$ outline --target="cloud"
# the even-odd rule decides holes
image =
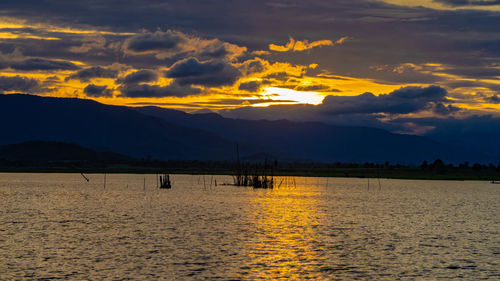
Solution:
[[[9,66],[15,70],[28,71],[42,70],[46,71],[55,70],[76,70],[81,68],[71,62],[59,60],[51,60],[39,58],[24,59],[26,60],[16,61],[12,62]]]
[[[482,91],[486,96],[474,100],[474,104],[468,100],[459,103],[472,105],[477,110],[491,111],[492,104],[487,104],[486,98],[498,92],[499,49],[499,14],[492,11],[498,7],[491,7],[489,11],[463,9],[449,10],[437,10],[395,5],[370,0],[306,1],[289,0],[283,5],[270,7],[267,0],[246,1],[242,0],[209,2],[198,0],[190,1],[188,5],[179,1],[161,1],[153,0],[135,1],[133,5],[116,5],[116,1],[100,1],[89,0],[75,1],[51,0],[52,5],[44,5],[43,1],[27,0],[21,10],[17,1],[7,0],[2,2],[2,15],[16,19],[0,26],[0,32],[32,34],[33,38],[1,38],[0,47],[1,52],[11,52],[17,48],[28,55],[0,62],[1,68],[7,69],[13,62],[29,63],[28,59],[40,58],[49,61],[81,61],[86,69],[91,66],[107,69],[106,65],[119,61],[136,69],[161,69],[188,58],[196,58],[198,62],[223,61],[235,67],[242,73],[232,89],[202,89],[211,92],[225,92],[228,98],[236,98],[228,93],[237,89],[241,82],[260,80],[262,84],[279,87],[289,87],[303,91],[322,91],[321,87],[304,83],[324,84],[348,94],[379,90],[375,87],[364,88],[360,78],[373,81],[383,88],[392,88],[396,85],[442,85],[453,95],[461,94],[471,96]],[[278,62],[299,65],[319,64],[314,72],[304,72],[298,82],[291,80],[302,75],[287,68],[270,67]],[[453,112],[446,101],[428,102],[426,114]],[[64,96],[73,93],[76,83],[54,82],[54,95]],[[349,40],[340,48],[325,48],[344,35],[349,35]],[[281,81],[263,78],[267,73],[284,73]],[[442,2],[466,5],[476,1],[435,0]],[[259,54],[257,50],[268,50],[271,43],[284,52],[274,51]],[[62,76],[55,68],[43,74]],[[102,84],[82,75],[83,82]],[[431,64],[445,66],[444,70],[425,65]],[[174,78],[178,83],[190,83],[186,79]],[[352,84],[348,85],[338,79],[352,79]],[[192,100],[186,99],[178,102],[188,105]],[[288,36],[276,41],[281,36],[294,35],[288,43]],[[40,40],[36,38],[59,38],[59,40]],[[385,70],[377,70],[379,66],[388,66]],[[266,61],[258,59],[259,55],[265,56]],[[323,80],[335,75],[337,79]],[[164,30],[173,26],[177,30]],[[104,73],[93,76],[109,76]],[[115,104],[119,100],[108,100]],[[198,81],[199,85],[208,83]]]
[[[28,57],[23,55],[19,48],[16,48],[10,53],[5,54],[0,51],[0,69],[11,68],[15,70],[26,71],[34,71],[41,70],[45,71],[58,70],[75,70],[80,69],[80,67],[71,62],[64,60],[56,60],[40,58]]]
[[[495,104],[499,104],[500,102],[500,97],[497,95],[493,95],[489,97],[485,100],[488,102]]]
[[[436,2],[444,4],[450,6],[489,6],[500,5],[500,0],[433,0],[433,2]]]
[[[318,84],[315,84],[311,85],[300,85],[295,87],[294,89],[298,91],[304,91],[308,92],[312,91],[317,92],[341,92],[340,90],[331,88],[330,86]]]
[[[92,84],[88,84],[84,89],[84,92],[87,96],[92,97],[111,97],[113,92],[111,89],[107,89],[107,86],[104,85],[102,86]]]
[[[17,91],[25,93],[29,93],[38,92],[41,90],[40,84],[37,80],[20,76],[6,77],[8,76],[0,76],[0,92],[9,91]]]
[[[249,82],[241,83],[238,88],[240,90],[244,90],[250,92],[255,92],[259,91],[260,87],[260,83],[256,81],[251,81]]]
[[[49,86],[47,87],[58,85],[61,81],[61,79],[57,76],[53,75],[55,76],[50,76],[46,78],[45,79],[43,82],[43,86]]]
[[[303,51],[323,46],[333,46],[344,43],[349,37],[343,37],[338,40],[334,42],[330,40],[324,40],[314,41],[309,43],[307,40],[301,41],[297,41],[290,37],[287,44],[282,46],[273,44],[269,44],[269,50],[278,52],[299,51]]]
[[[170,31],[165,32],[159,31],[152,33],[147,33],[141,34],[128,38],[125,42],[124,46],[126,51],[133,53],[140,53],[151,52],[153,51],[158,52],[176,50],[180,49],[180,44],[187,40],[186,36],[178,32]]]
[[[371,93],[366,93],[356,96],[327,96],[321,105],[322,109],[329,114],[350,114],[359,113],[366,114],[377,113],[400,114],[405,114],[417,112],[427,109],[440,102],[446,101],[447,91],[439,86],[434,86],[424,88],[420,87],[407,87],[396,90],[388,94],[384,94],[376,96]]]
[[[122,79],[120,79],[116,82],[127,84],[141,83],[154,82],[158,80],[158,75],[156,72],[149,70],[140,70],[135,72],[128,75]]]
[[[95,35],[91,36],[87,36],[80,39],[82,45],[78,46],[74,46],[69,49],[71,52],[78,53],[86,53],[93,50],[101,50],[105,49],[106,45],[106,40],[104,36],[100,35]]]
[[[122,96],[134,98],[139,97],[148,97],[152,98],[167,97],[182,97],[195,95],[200,94],[201,90],[193,87],[180,85],[175,82],[167,86],[163,86],[144,84],[126,84],[120,87],[121,95]]]
[[[91,67],[79,70],[79,71],[65,79],[67,81],[71,79],[75,79],[79,80],[83,82],[87,82],[91,80],[89,79],[96,78],[114,78],[118,75],[118,71],[113,69],[109,69],[98,66],[96,67]]]
[[[284,71],[280,71],[282,72],[274,72],[264,76],[263,78],[268,79],[275,79],[281,81],[286,81],[291,77],[297,77],[295,76],[290,74]]]
[[[227,59],[232,60],[243,55],[247,51],[246,47],[242,47],[216,39],[204,39],[197,37],[188,35],[178,31],[170,30],[165,32],[161,31],[157,31],[153,33],[148,32],[132,36],[125,40],[123,47],[124,52],[128,54],[138,55],[143,54],[153,54],[159,59],[178,57],[195,57],[199,59]]]
[[[474,115],[463,118],[456,118],[452,117],[442,118],[433,117],[421,118],[404,118],[392,120],[391,123],[410,123],[418,126],[430,128],[424,135],[438,141],[466,148],[470,148],[478,150],[497,159],[500,155],[498,148],[498,140],[500,137],[500,118],[490,115]]]
[[[201,62],[194,58],[189,58],[176,63],[166,72],[166,76],[170,78],[174,78],[179,85],[187,85],[218,86],[231,85],[235,83],[242,74],[238,69],[229,63],[221,60],[216,60]]]
[[[450,104],[449,105],[445,105],[442,103],[436,103],[433,108],[432,111],[438,115],[447,116],[445,115],[450,115],[457,112],[461,111],[462,109],[458,107],[454,106]]]
[[[428,111],[434,112],[440,115],[451,115],[460,109],[454,106],[445,105],[447,92],[443,88],[436,86],[427,87],[405,87],[390,93],[376,96],[370,93],[366,93],[355,96],[327,96],[320,105],[301,104],[285,105],[275,105],[267,107],[254,107],[248,106],[219,112],[224,116],[233,118],[254,119],[264,119],[275,120],[284,119],[300,121],[315,121],[344,126],[369,126],[387,129],[393,131],[409,131],[407,122],[394,122],[386,121],[388,116],[408,116],[406,114]]]
[[[261,59],[250,59],[252,60],[247,60],[243,62],[239,68],[245,76],[246,75],[250,75],[256,73],[262,72],[265,68],[264,64],[270,65],[269,64],[269,63]]]

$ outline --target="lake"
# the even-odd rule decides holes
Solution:
[[[89,183],[79,174],[0,174],[0,280],[32,279],[105,280],[259,280],[280,279],[345,280],[444,279],[500,279],[500,186],[486,182],[433,181],[409,180],[287,177],[275,179],[281,187],[271,190],[262,190],[224,185],[233,181],[229,176],[172,175],[172,190],[158,190],[155,175],[108,174],[104,185],[104,174],[87,174]]]

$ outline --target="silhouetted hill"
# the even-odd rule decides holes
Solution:
[[[234,158],[234,143],[214,134],[204,131],[172,124],[158,118],[145,115],[126,107],[105,105],[94,101],[71,98],[53,98],[28,95],[0,95],[0,127],[3,131],[0,137],[0,145],[18,143],[34,140],[51,141],[74,143],[97,150],[111,151],[139,158],[150,156],[157,159],[176,159],[221,160]],[[245,153],[253,153],[258,152],[250,147],[243,145],[241,150]]]
[[[71,162],[75,161],[98,162],[126,162],[134,160],[127,156],[111,152],[100,152],[85,148],[76,144],[56,142],[33,141],[23,143],[0,146],[0,160],[13,161],[55,162],[60,162],[67,161]]]
[[[473,161],[489,161],[486,156],[473,153],[466,150],[439,143],[427,138],[418,136],[394,134],[381,129],[361,127],[348,127],[334,126],[313,122],[293,122],[286,120],[271,121],[263,120],[246,120],[225,118],[214,113],[204,114],[189,114],[177,111],[155,107],[143,107],[134,109],[142,113],[161,118],[173,123],[192,128],[201,128],[219,135],[227,139],[240,142],[244,141],[265,146],[272,151],[281,153],[297,159],[309,159],[317,161],[326,161],[359,162],[370,161],[379,162],[388,161],[400,163],[420,163],[425,160],[429,161],[440,158],[448,162]]]
[[[440,142],[462,147],[466,147],[487,155],[490,156],[492,162],[498,163],[500,159],[500,148],[499,144],[500,138],[500,120],[488,117],[475,117],[462,120],[456,120],[451,124],[446,124],[446,126],[441,126],[427,133],[426,137],[434,139]]]
[[[110,151],[138,158],[150,157],[154,159],[197,160],[230,160],[235,158],[235,143],[239,142],[242,159],[257,160],[263,157],[294,161],[355,162],[383,162],[387,161],[405,164],[411,163],[418,164],[425,160],[430,161],[440,158],[447,162],[460,162],[466,160],[472,162],[484,160],[489,161],[486,157],[436,142],[424,137],[393,134],[381,129],[357,127],[340,127],[311,122],[293,122],[285,120],[271,121],[262,120],[258,121],[224,118],[214,113],[204,114],[188,114],[183,112],[153,107],[134,108],[105,105],[94,101],[71,98],[54,98],[25,95],[0,95],[0,127],[3,131],[0,135],[0,145],[18,143],[35,140],[74,143],[99,151]]]

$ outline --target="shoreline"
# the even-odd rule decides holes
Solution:
[[[500,172],[492,173],[471,172],[467,173],[456,171],[439,172],[427,171],[423,171],[416,169],[394,169],[390,170],[378,169],[331,169],[327,171],[323,170],[307,170],[295,169],[293,170],[283,170],[274,172],[274,176],[299,177],[320,177],[343,178],[398,179],[417,180],[437,180],[460,181],[491,181],[500,182]],[[55,173],[113,174],[162,174],[167,170],[169,174],[198,175],[224,175],[228,176],[235,175],[233,171],[222,169],[203,169],[181,170],[144,167],[126,168],[83,168],[79,169],[69,168],[39,168],[32,167],[28,168],[0,168],[0,173],[44,173],[48,174]]]

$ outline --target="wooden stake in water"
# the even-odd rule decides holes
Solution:
[[[280,188],[282,184],[285,179],[286,178],[282,178],[280,184],[279,182],[278,188]]]
[[[145,178],[144,176],[143,189],[145,192]]]
[[[81,174],[84,179],[88,182],[89,182],[89,180],[83,173],[83,171]]]

